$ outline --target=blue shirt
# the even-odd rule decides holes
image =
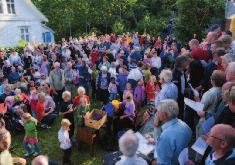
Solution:
[[[213,160],[214,154],[214,152],[210,154],[209,155],[206,160],[205,163],[205,165],[215,165],[221,163],[219,164],[225,163],[223,164],[229,163],[229,164],[235,161],[234,159],[235,157],[235,150],[231,151],[227,154],[220,158],[216,160]]]
[[[156,97],[155,102],[155,106],[157,106],[161,100],[169,99],[173,99],[173,100],[177,101],[178,95],[178,89],[176,85],[174,83],[170,82],[171,83],[166,83],[162,85],[162,88]]]
[[[178,157],[181,151],[188,146],[192,136],[192,132],[191,130],[187,125],[187,124],[180,120],[176,118],[167,122],[162,125],[162,132],[156,143],[154,157],[157,161],[157,165],[177,165],[178,163]]]

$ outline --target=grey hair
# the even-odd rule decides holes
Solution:
[[[185,55],[178,56],[175,61],[175,68],[183,69],[182,68],[184,67],[182,66],[189,63],[189,59],[188,55],[184,54]]]
[[[84,87],[80,86],[79,88],[78,86],[77,92],[78,94],[82,92],[84,94],[86,94],[86,91]]]
[[[160,101],[160,102],[157,107],[158,112],[160,112],[164,113],[171,119],[175,118],[177,117],[179,112],[179,108],[177,102],[171,99],[168,99],[164,100]]]
[[[229,53],[225,54],[223,57],[222,55],[222,59],[226,61],[227,63],[234,62],[235,60],[235,54]]]
[[[138,148],[139,142],[139,138],[138,140],[137,134],[136,136],[132,130],[128,130],[124,135],[123,134],[119,140],[119,146],[120,150],[125,156],[130,157],[134,156],[135,155]]]
[[[160,74],[159,77],[161,78],[167,83],[171,82],[173,77],[172,74],[171,70],[167,69],[163,69]]]

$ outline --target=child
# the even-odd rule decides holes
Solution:
[[[37,129],[36,131],[37,120],[34,118],[28,113],[24,113],[23,116],[23,123],[25,132],[24,143],[24,147],[26,151],[25,157],[30,156],[33,154],[33,156],[38,156],[40,152],[39,143],[38,145]]]
[[[147,100],[148,104],[150,104],[155,101],[155,97],[157,91],[158,93],[160,90],[160,89],[157,83],[156,78],[154,75],[152,75],[146,85],[145,91],[147,95]]]
[[[80,104],[75,112],[75,122],[77,127],[83,127],[84,125],[84,116],[86,113],[87,112],[90,110],[90,105],[88,103],[86,98],[81,98]]]
[[[123,101],[125,101],[128,93],[134,94],[133,93],[132,87],[130,83],[127,83],[126,86],[126,88],[123,93]]]
[[[61,127],[58,133],[58,138],[60,145],[61,150],[62,148],[63,154],[63,165],[67,164],[70,165],[72,164],[70,157],[71,157],[72,149],[71,141],[69,137],[69,128],[71,124],[69,120],[67,119],[62,119],[61,123]]]
[[[134,95],[134,99],[136,107],[137,114],[138,113],[140,113],[141,107],[143,104],[145,100],[145,90],[144,83],[143,79],[140,79],[138,82],[136,89],[135,87]]]
[[[109,96],[110,94],[109,99],[110,101],[115,100],[117,96],[117,87],[115,81],[115,77],[111,77],[109,87],[108,86]]]

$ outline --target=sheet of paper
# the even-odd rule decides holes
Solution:
[[[208,145],[205,140],[200,137],[196,140],[196,141],[192,146],[191,148],[195,151],[201,155],[204,155],[205,152],[208,146]]]
[[[188,148],[184,148],[181,152],[178,158],[178,161],[180,165],[185,165],[186,161],[188,161]]]
[[[209,118],[202,123],[202,125],[203,133],[206,134],[209,132],[210,132],[211,128],[214,126],[215,122],[215,120],[213,116]]]
[[[142,135],[138,132],[134,133],[136,134],[139,140],[139,146],[137,150],[138,152],[142,153],[142,154],[147,156],[147,155],[153,151],[155,147],[155,145],[149,144],[148,145],[148,140]]]
[[[194,111],[199,112],[203,110],[204,106],[205,105],[199,102],[196,102],[190,99],[186,98],[184,98],[184,103],[194,110]]]
[[[198,97],[199,96],[199,92],[195,89],[193,88],[191,84],[189,84],[190,87],[193,92],[194,96]]]

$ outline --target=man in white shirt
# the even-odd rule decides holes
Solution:
[[[147,163],[143,158],[139,157],[137,157],[136,152],[138,148],[139,142],[138,138],[134,133],[133,131],[129,130],[119,139],[119,146],[120,150],[123,154],[120,161],[117,162],[116,165],[147,165]]]
[[[135,89],[136,85],[137,87],[137,82],[141,79],[143,79],[143,75],[140,69],[142,66],[141,62],[139,65],[138,63],[138,67],[135,68],[130,70],[130,71],[127,78],[129,83],[132,85],[132,89]]]

